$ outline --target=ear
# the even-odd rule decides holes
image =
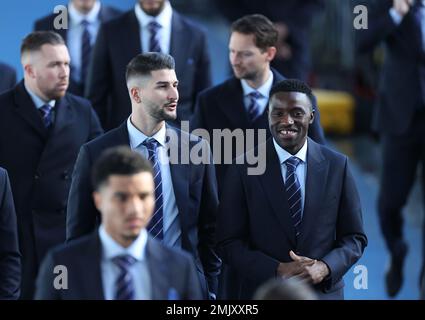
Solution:
[[[94,191],[92,194],[92,195],[94,202],[95,206],[98,210],[99,211],[100,211],[101,205],[101,196],[99,192],[98,191]]]
[[[29,63],[24,65],[24,72],[31,78],[35,78],[35,72],[34,67],[30,64]]]
[[[267,59],[269,62],[273,60],[276,54],[277,49],[275,48],[277,47],[271,46],[273,47],[268,47],[266,51],[267,55]]]
[[[315,111],[313,110],[310,115],[310,119],[309,124],[312,124],[314,120],[315,117],[314,116]]]
[[[137,103],[141,103],[142,99],[141,98],[141,93],[140,88],[136,87],[131,87],[130,90],[130,95],[131,99],[135,101]]]

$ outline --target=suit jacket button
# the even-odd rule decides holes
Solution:
[[[37,172],[34,176],[34,179],[37,180],[41,177],[40,176]]]

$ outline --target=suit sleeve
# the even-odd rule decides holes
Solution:
[[[60,300],[59,290],[54,288],[54,280],[55,276],[54,272],[54,268],[56,264],[54,261],[52,253],[48,253],[44,259],[40,267],[38,275],[36,281],[36,286],[34,300]]]
[[[8,177],[6,172],[2,170],[0,173],[0,184],[1,188],[0,193],[0,300],[9,299],[18,299],[20,294],[21,270],[21,256],[19,252],[18,241],[16,216],[13,199]]]
[[[234,165],[229,167],[220,199],[220,203],[217,227],[219,254],[228,265],[234,268],[244,277],[263,283],[269,279],[275,277],[279,261],[267,255],[260,251],[251,249],[249,245],[249,228],[247,199],[244,190],[241,169],[246,167],[239,165]]]
[[[69,241],[92,232],[95,228],[97,223],[98,213],[94,205],[92,198],[92,191],[90,174],[91,170],[92,162],[86,145],[83,145],[80,150],[73,173],[72,182],[68,199],[66,231],[66,235],[67,241]]]
[[[99,117],[99,119],[103,128],[107,128],[107,122],[108,118],[107,109],[108,96],[112,86],[111,82],[112,78],[111,64],[107,42],[107,37],[104,25],[101,25],[96,40],[92,55],[92,62],[89,71],[86,91],[86,95],[91,102],[95,111]]]
[[[192,257],[188,257],[187,261],[186,270],[186,295],[185,299],[188,300],[202,300],[203,296],[201,288],[199,281],[199,277],[194,263]]]
[[[198,250],[208,283],[210,293],[216,294],[218,286],[218,276],[221,266],[221,261],[216,252],[216,223],[218,204],[217,185],[215,171],[211,151],[209,151],[210,164],[205,164],[205,169],[202,189],[202,198],[199,211],[198,232],[199,241]],[[203,139],[201,143],[207,144],[206,145],[205,149],[210,150],[208,143]]]
[[[324,257],[321,260],[327,264],[331,272],[330,277],[325,284],[326,288],[339,281],[344,275],[350,269],[352,265],[356,263],[363,253],[364,249],[367,245],[367,238],[363,229],[363,225],[361,205],[359,195],[351,173],[348,167],[348,162],[346,158],[345,165],[343,187],[341,197],[336,229],[336,239],[335,248]]]

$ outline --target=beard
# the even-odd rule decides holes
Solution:
[[[176,112],[167,112],[164,106],[160,106],[162,107],[158,107],[152,110],[151,115],[151,116],[159,121],[172,121],[176,119],[177,117],[177,116]]]

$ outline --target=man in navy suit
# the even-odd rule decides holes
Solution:
[[[131,114],[131,105],[125,82],[125,68],[129,61],[138,54],[144,52],[157,52],[168,53],[173,56],[176,62],[176,72],[179,79],[180,104],[177,114],[176,126],[180,120],[189,120],[193,112],[193,106],[198,93],[211,85],[210,61],[204,32],[196,25],[175,11],[171,6],[168,0],[151,1],[147,0],[139,0],[134,9],[127,12],[117,19],[101,26],[94,50],[93,63],[90,76],[88,91],[88,96],[99,116],[105,130],[115,128]]]
[[[51,14],[36,21],[34,27],[34,31],[54,31],[60,34],[64,39],[67,45],[71,59],[71,64],[70,83],[68,91],[76,95],[83,96],[85,92],[85,87],[87,83],[87,72],[91,57],[92,48],[95,42],[98,31],[101,24],[119,16],[120,11],[112,7],[102,5],[98,0],[71,0],[68,5],[68,29],[56,29],[54,24],[59,14]]]
[[[0,164],[9,172],[18,220],[19,243],[22,256],[22,275],[21,298],[28,299],[33,297],[34,283],[39,263],[49,248],[65,241],[66,206],[73,168],[80,146],[103,132],[98,119],[88,100],[66,93],[68,85],[70,60],[66,46],[61,36],[53,32],[33,32],[24,39],[21,46],[21,60],[24,71],[24,79],[15,88],[0,95]]]
[[[16,73],[14,69],[8,65],[4,64],[5,63],[0,63],[0,93],[1,93],[14,87],[16,83]]]
[[[403,221],[402,210],[406,203],[415,180],[417,169],[420,165],[425,166],[425,37],[425,7],[422,1],[397,0],[391,1],[378,0],[372,3],[362,3],[368,5],[369,15],[369,22],[368,29],[362,29],[358,31],[358,50],[364,53],[383,41],[385,45],[385,59],[381,72],[381,78],[376,110],[373,124],[376,132],[380,134],[382,149],[382,166],[380,188],[378,199],[378,207],[381,229],[388,249],[390,253],[390,262],[385,277],[387,293],[390,297],[394,297],[399,291],[403,282],[403,266],[408,249],[403,236]],[[422,260],[421,279],[425,278],[425,223],[423,227]],[[425,188],[425,171],[422,170],[422,183]],[[424,281],[420,281],[421,287],[425,285]]]
[[[57,247],[49,253],[42,265],[37,282],[36,299],[103,299],[107,300],[190,299],[201,299],[202,295],[197,272],[191,256],[179,250],[168,248],[148,234],[147,229],[154,212],[155,202],[155,186],[153,176],[154,172],[151,163],[129,147],[121,146],[104,151],[93,167],[92,179],[94,188],[93,196],[96,207],[101,214],[102,222],[98,230],[71,243]],[[66,266],[67,288],[55,287],[55,267],[59,265]]]
[[[266,129],[268,138],[270,134],[268,127],[267,112],[266,107],[272,85],[284,79],[280,73],[270,67],[270,63],[274,58],[276,53],[277,31],[271,21],[264,16],[256,14],[242,17],[232,24],[229,45],[229,59],[233,69],[234,76],[230,78],[221,84],[205,90],[199,94],[191,126],[192,130],[198,128],[206,129],[212,138],[214,129],[228,129],[232,130],[241,129],[245,131],[249,129]],[[315,120],[309,131],[310,138],[324,145],[325,141],[323,130],[320,124],[320,115],[318,109],[315,105]],[[220,159],[221,165],[216,165],[217,180],[220,192],[228,165],[223,165],[224,160]],[[255,102],[256,109],[252,110],[252,100],[251,96],[256,93],[260,95]],[[210,145],[214,145],[217,141],[212,140]],[[232,154],[232,159],[238,156],[238,154]],[[220,155],[225,155],[223,150]]]
[[[265,156],[266,170],[262,175],[249,175],[248,165],[234,165],[229,170],[221,197],[217,226],[218,248],[223,260],[238,271],[240,279],[239,298],[250,299],[258,286],[271,278],[278,277],[290,278],[296,276],[303,278],[314,286],[315,291],[320,299],[343,299],[343,276],[361,256],[367,243],[363,228],[360,200],[348,164],[347,157],[316,143],[307,136],[308,127],[314,121],[312,92],[306,84],[298,80],[285,80],[273,86],[270,93],[269,120],[272,137],[253,151]]]
[[[94,162],[104,149],[118,145],[126,145],[148,157],[155,163],[154,170],[159,170],[155,175],[158,193],[157,203],[159,214],[158,228],[151,231],[153,236],[162,238],[163,243],[171,247],[182,248],[194,257],[203,291],[204,297],[213,296],[217,289],[217,278],[221,263],[215,252],[215,229],[218,201],[214,167],[208,143],[200,138],[165,124],[166,121],[175,119],[179,94],[177,88],[178,82],[174,68],[174,61],[171,56],[160,53],[144,53],[133,58],[127,67],[126,75],[128,90],[132,104],[132,114],[119,127],[83,146],[80,151],[75,168],[69,197],[67,219],[67,240],[73,239],[93,231],[98,223],[99,215],[91,198],[93,188],[90,182],[90,174]],[[197,150],[204,150],[207,161],[203,162],[190,161],[189,156]],[[163,159],[159,163],[153,159]]]
[[[20,294],[21,266],[21,258],[18,245],[18,241],[16,215],[14,206],[12,193],[7,172],[2,168],[0,168],[0,300],[11,299],[18,299]]]

